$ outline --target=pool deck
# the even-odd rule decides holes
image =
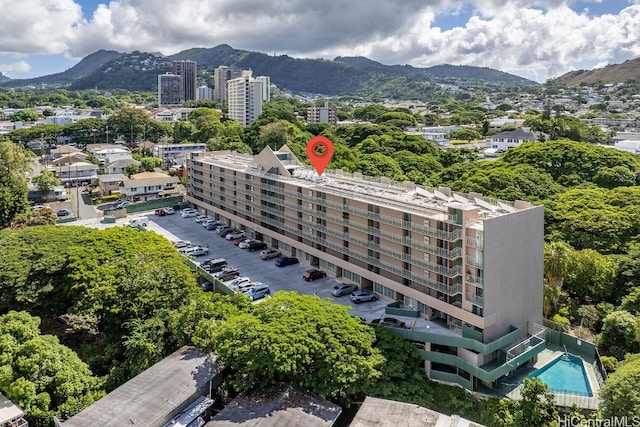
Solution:
[[[593,397],[566,394],[558,393],[554,393],[556,405],[560,406],[569,407],[574,404],[579,408],[593,410],[598,409],[600,401],[599,394],[600,385],[598,381],[594,368],[591,364],[580,357],[586,372],[590,387],[592,391]],[[558,357],[564,354],[564,350],[547,348],[538,355],[537,360],[533,367],[522,379],[531,373],[541,368]],[[515,400],[520,400],[521,396],[520,392],[523,385],[518,385],[505,396]]]

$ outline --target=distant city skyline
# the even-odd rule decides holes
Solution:
[[[170,55],[192,47],[212,47],[226,43],[233,48],[301,58],[333,58],[337,56],[364,56],[387,65],[402,64],[425,67],[443,64],[468,65],[492,68],[542,82],[576,69],[591,69],[640,57],[640,0],[435,0],[427,2],[419,0],[393,0],[373,2],[366,0],[309,2],[305,0],[294,0],[284,3],[253,0],[238,2],[231,0],[185,0],[172,4],[148,0],[24,0],[17,3],[10,0],[0,0],[0,72],[11,78],[32,78],[64,71],[86,56],[100,49],[128,52],[136,50]]]

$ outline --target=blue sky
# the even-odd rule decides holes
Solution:
[[[160,0],[116,0],[108,2],[93,0],[0,0],[0,72],[12,78],[26,78],[61,72],[73,66],[82,58],[100,49],[128,52],[135,50],[172,54],[193,47],[211,47],[225,43],[235,48],[309,58],[362,55],[385,64],[407,64],[424,67],[442,64],[471,65],[493,68],[542,82],[571,70],[596,67],[640,57],[640,0],[429,0],[326,0],[319,2],[304,0],[185,0],[170,3]]]

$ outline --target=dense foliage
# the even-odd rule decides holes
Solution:
[[[31,170],[29,165],[32,154],[18,145],[6,140],[0,139],[0,178],[0,229],[8,227],[13,223],[17,216],[26,212],[28,207],[27,196],[27,186],[26,173]]]
[[[111,369],[109,384],[116,384],[156,362],[188,339],[181,330],[171,327],[190,307],[193,300],[200,292],[190,271],[170,243],[159,235],[121,227],[99,230],[80,227],[31,227],[19,230],[5,230],[0,233],[0,257],[3,261],[0,270],[0,312],[8,309],[25,310],[44,319],[51,319],[63,316],[71,322],[82,342],[82,357],[101,376]],[[77,337],[69,336],[70,345]]]
[[[311,390],[319,395],[347,405],[380,375],[379,369],[385,360],[374,347],[375,335],[370,328],[348,314],[348,307],[310,296],[302,296],[294,292],[281,292],[259,304],[253,305],[247,313],[229,318],[223,321],[205,320],[198,327],[198,344],[203,348],[214,352],[223,360],[231,365],[235,372],[232,383],[237,391],[244,391],[281,382]]]
[[[75,352],[60,344],[57,338],[51,335],[40,335],[40,319],[25,312],[12,311],[0,317],[0,389],[5,396],[22,408],[27,413],[31,425],[44,427],[49,426],[54,415],[64,419],[73,415],[104,395],[102,390],[104,379],[93,376],[87,365],[79,359]]]

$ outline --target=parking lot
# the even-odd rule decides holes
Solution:
[[[384,314],[385,303],[381,300],[353,305],[348,295],[340,297],[333,297],[330,293],[333,287],[338,283],[335,278],[330,276],[310,282],[303,280],[302,274],[313,266],[298,264],[281,267],[276,266],[274,260],[262,260],[259,255],[260,251],[250,252],[245,249],[238,248],[233,242],[221,237],[214,231],[207,230],[193,218],[181,218],[179,210],[175,215],[157,216],[151,213],[139,214],[149,216],[150,222],[146,228],[164,236],[171,241],[186,240],[195,245],[208,246],[210,254],[196,257],[195,261],[199,262],[212,258],[223,258],[227,260],[228,266],[239,268],[240,277],[248,277],[257,282],[261,282],[269,285],[272,293],[282,290],[295,290],[301,294],[316,295],[322,298],[330,298],[335,302],[353,307],[352,314],[361,316],[368,321],[379,318]]]

